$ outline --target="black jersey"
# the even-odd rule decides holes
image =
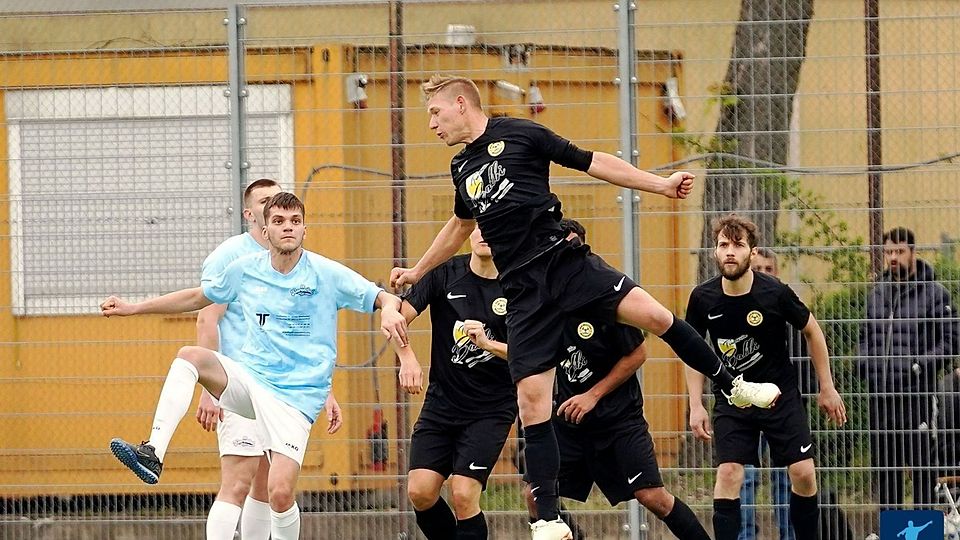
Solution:
[[[469,269],[470,255],[462,255],[453,258],[429,272],[403,296],[420,313],[430,306],[432,327],[431,362],[425,406],[436,412],[448,413],[452,416],[482,417],[497,413],[515,414],[517,406],[516,392],[506,361],[474,345],[463,330],[464,321],[470,319],[484,322],[488,339],[506,343],[506,300],[497,279],[482,278]]]
[[[610,373],[615,364],[623,357],[633,352],[644,340],[642,332],[630,326],[578,317],[574,314],[567,320],[564,329],[562,349],[556,377],[557,385],[556,405],[558,406],[568,399],[589,390]],[[599,429],[613,426],[623,419],[641,417],[642,398],[639,380],[635,376],[629,378],[599,401],[595,407],[576,427]]]
[[[512,118],[491,118],[481,136],[467,146],[451,160],[451,172],[456,191],[454,213],[460,218],[477,220],[485,241],[491,248],[496,266],[503,275],[522,265],[559,242],[565,236],[559,225],[561,203],[549,187],[549,168],[551,162],[585,172],[592,163],[592,152],[582,150],[543,126],[529,120]]]
[[[792,289],[774,277],[754,271],[754,280],[749,294],[728,297],[722,290],[722,277],[718,276],[703,283],[693,290],[688,303],[686,319],[702,336],[706,337],[728,369],[735,373],[743,373],[745,379],[752,382],[774,382],[783,389],[797,388],[797,370],[791,363],[787,337],[787,323],[801,330],[809,320],[810,312]]]

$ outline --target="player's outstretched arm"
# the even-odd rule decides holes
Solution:
[[[107,317],[114,316],[126,316],[146,314],[169,314],[184,313],[199,310],[213,303],[205,297],[200,287],[195,288],[185,289],[132,304],[128,303],[116,296],[110,296],[100,304],[101,314]]]
[[[712,439],[712,431],[709,418],[709,414],[703,404],[703,395],[705,379],[704,375],[688,366],[684,366],[684,373],[687,384],[690,412],[690,416],[689,420],[691,429],[696,437],[702,440],[708,440]]]
[[[592,161],[587,173],[596,178],[618,186],[640,191],[663,195],[670,198],[685,199],[692,191],[695,177],[692,173],[681,171],[675,172],[666,178],[637,168],[622,159],[604,152],[594,152]]]
[[[802,331],[807,344],[811,360],[816,373],[820,390],[818,401],[819,406],[828,416],[832,420],[839,425],[845,424],[847,417],[844,403],[835,386],[829,361],[829,355],[825,337],[818,323],[811,313]]]
[[[404,268],[396,267],[392,269],[390,276],[390,286],[396,288],[416,283],[428,272],[452,257],[469,237],[475,226],[475,220],[469,219],[463,219],[453,215],[439,232],[431,245],[413,268]]]

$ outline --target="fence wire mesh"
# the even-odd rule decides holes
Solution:
[[[272,177],[306,202],[307,247],[385,284],[391,268],[415,263],[453,211],[449,161],[456,151],[435,140],[418,86],[435,73],[456,73],[476,80],[488,115],[534,119],[586,149],[616,153],[622,146],[618,128],[630,120],[618,100],[619,85],[633,85],[639,167],[663,173],[686,168],[698,176],[695,197],[679,202],[646,193],[625,201],[616,187],[555,165],[551,182],[567,214],[584,223],[593,250],[621,268],[623,204],[634,208],[638,281],[660,302],[682,316],[692,287],[715,273],[710,221],[733,210],[752,218],[779,261],[779,277],[797,291],[825,331],[836,385],[851,419],[842,429],[827,422],[817,406],[817,387],[799,334],[790,337],[815,441],[824,538],[864,538],[877,531],[879,509],[901,506],[948,510],[935,484],[957,485],[960,400],[955,301],[960,293],[960,260],[956,252],[960,210],[958,96],[960,6],[950,1],[887,0],[874,19],[864,13],[874,2],[748,0],[528,1],[398,1],[253,3],[196,9],[111,10],[0,13],[0,494],[0,538],[199,538],[220,479],[216,439],[193,423],[192,410],[174,437],[162,484],[147,489],[116,464],[106,447],[110,437],[146,435],[167,366],[179,347],[196,341],[195,314],[106,320],[97,314],[97,303],[111,293],[137,300],[197,284],[203,258],[239,227],[238,183]],[[409,437],[422,401],[398,391],[396,360],[379,334],[377,318],[348,313],[341,317],[335,388],[346,422],[335,436],[314,428],[299,483],[303,538],[420,538],[406,491]],[[711,531],[715,474],[711,445],[691,436],[682,365],[664,343],[650,338],[651,357],[642,370],[645,406],[667,489],[684,500]],[[743,492],[744,538],[789,538],[783,471],[764,456]],[[493,539],[528,535],[513,434],[481,499]],[[627,505],[610,506],[596,489],[586,503],[564,502],[587,538],[669,538],[669,530],[648,511],[633,528]],[[920,279],[891,282],[890,262],[897,254],[881,235],[897,226],[913,231]],[[633,11],[635,82],[618,78],[618,9]],[[428,316],[412,325],[412,344],[423,364],[430,358]],[[243,84],[242,112],[230,108],[231,72]],[[230,25],[235,25],[241,63],[230,62]]]

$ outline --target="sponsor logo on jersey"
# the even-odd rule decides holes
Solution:
[[[270,314],[266,313],[256,313],[259,325],[262,327],[270,316]]]
[[[716,340],[717,346],[721,354],[722,358],[726,363],[730,367],[741,372],[756,364],[763,356],[759,351],[760,347],[758,342],[752,337],[748,335],[742,335],[734,339],[720,338]]]
[[[504,141],[498,141],[489,144],[487,148],[488,154],[492,157],[496,157],[500,155],[503,151],[505,147]]]
[[[453,327],[453,335],[454,345],[451,351],[451,362],[460,365],[465,365],[469,368],[493,358],[493,354],[480,348],[470,340],[465,330],[464,322],[457,320]],[[484,327],[484,332],[488,339],[493,339],[492,331],[488,327]]]
[[[591,377],[593,373],[587,366],[588,361],[583,352],[575,346],[569,346],[567,349],[568,356],[560,362],[560,366],[563,370],[568,380],[572,383],[582,383]]]
[[[499,297],[492,302],[491,308],[493,312],[497,315],[502,316],[506,314],[507,310],[507,300],[503,297]]]
[[[577,330],[577,335],[583,339],[589,339],[593,336],[595,331],[593,325],[588,322],[583,322],[578,325]]]
[[[753,326],[757,326],[761,324],[763,320],[763,316],[760,312],[756,310],[751,310],[747,315],[746,320],[749,325]]]

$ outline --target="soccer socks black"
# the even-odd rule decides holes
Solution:
[[[457,520],[457,531],[456,540],[487,540],[488,536],[488,530],[486,520],[482,511],[475,516],[462,520]]]
[[[455,538],[457,534],[457,522],[456,518],[444,499],[440,497],[433,506],[423,511],[415,510],[416,521],[418,526],[424,535],[429,540],[449,540]]]
[[[704,339],[698,334],[694,328],[685,321],[674,317],[673,323],[667,331],[659,337],[668,344],[683,362],[697,371],[705,375],[718,385],[721,390],[727,394],[731,392],[734,377],[725,367]]]
[[[795,493],[791,492],[790,501],[790,520],[794,530],[797,540],[817,540],[819,533],[819,509],[817,495],[809,496],[802,496]]]
[[[690,508],[681,499],[674,497],[674,507],[669,514],[661,519],[667,527],[678,539],[685,540],[710,540],[708,533]]]
[[[552,521],[558,519],[559,510],[558,487],[558,478],[560,463],[559,448],[552,422],[548,421],[524,427],[525,451],[525,458],[530,487],[537,509],[539,520]]]
[[[737,540],[741,526],[741,517],[740,498],[735,499],[714,499],[714,513],[713,517],[714,531],[715,540]]]

